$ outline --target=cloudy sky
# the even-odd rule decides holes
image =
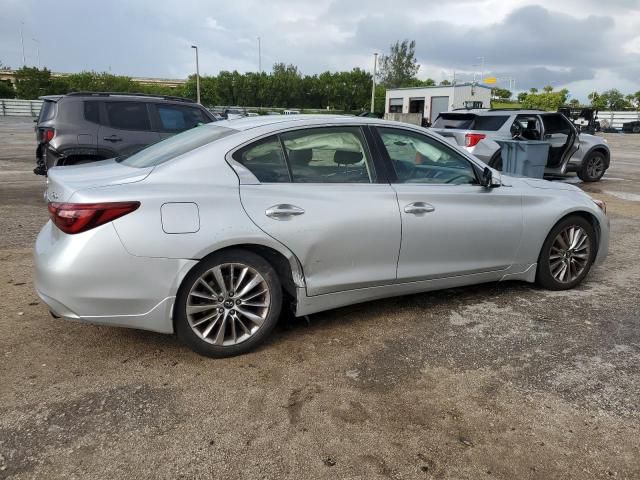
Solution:
[[[201,74],[214,74],[221,70],[254,71],[258,69],[257,36],[262,39],[262,65],[267,71],[274,62],[294,63],[304,74],[358,67],[371,70],[373,52],[386,52],[393,41],[400,39],[416,39],[420,78],[451,79],[454,71],[458,79],[470,79],[482,70],[480,57],[484,57],[484,71],[501,79],[515,78],[517,90],[548,84],[569,89],[573,97],[584,99],[589,91],[615,87],[628,94],[640,90],[640,0],[232,0],[111,0],[58,0],[52,3],[41,0],[0,0],[0,62],[12,66],[22,65],[20,31],[22,26],[27,64],[36,66],[38,45],[41,64],[55,71],[69,72],[92,70],[137,76],[183,78],[194,71],[192,43],[199,45]]]

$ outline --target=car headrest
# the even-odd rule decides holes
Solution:
[[[334,154],[334,163],[341,165],[352,165],[357,163],[362,160],[362,152],[358,152],[342,150],[336,150]]]
[[[302,149],[298,150],[289,150],[288,153],[289,160],[292,165],[305,166],[309,164],[312,159],[313,153],[313,149]]]

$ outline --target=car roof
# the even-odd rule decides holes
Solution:
[[[120,92],[72,92],[62,95],[54,95],[40,96],[39,99],[59,102],[62,99],[68,100],[92,98],[92,99],[125,101],[128,100],[139,102],[149,102],[178,103],[192,105],[198,105],[196,102],[188,98],[175,96]]]
[[[287,116],[266,115],[255,117],[245,117],[238,119],[219,121],[206,125],[215,126],[221,126],[242,131],[262,127],[267,127],[271,126],[276,130],[284,127],[307,126],[321,126],[327,124],[335,125],[338,124],[366,124],[386,126],[393,126],[419,128],[417,126],[405,123],[374,118],[350,116],[346,115],[318,114],[299,114],[301,115]]]

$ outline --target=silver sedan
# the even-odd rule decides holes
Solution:
[[[255,117],[200,126],[126,157],[49,170],[47,197],[51,219],[41,230],[35,246],[36,290],[55,316],[85,322],[174,333],[197,352],[214,357],[242,354],[262,342],[272,331],[284,307],[298,316],[380,298],[493,281],[522,280],[558,290],[578,286],[593,265],[602,263],[608,251],[609,225],[604,206],[572,185],[502,175],[434,133],[410,125],[360,117],[303,116]]]

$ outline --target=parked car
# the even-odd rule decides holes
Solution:
[[[216,357],[245,353],[263,341],[273,329],[283,307],[298,316],[386,297],[493,281],[524,280],[557,291],[577,286],[593,266],[603,263],[608,250],[609,224],[603,205],[572,185],[503,175],[427,129],[402,123],[351,116],[307,115],[294,117],[270,116],[218,122],[189,130],[129,156],[90,164],[51,169],[46,193],[51,219],[39,233],[35,247],[35,284],[38,294],[56,316],[79,321],[173,333],[200,354]]]
[[[630,121],[632,122],[627,122],[623,123],[622,127],[622,131],[625,133],[640,133],[640,121]]]
[[[37,165],[33,172],[44,176],[53,166],[72,165],[125,155],[200,124],[213,121],[214,117],[203,107],[188,99],[177,97],[162,97],[139,94],[92,92],[76,92],[63,95],[42,96],[43,104],[35,127],[37,144],[36,155]]]
[[[283,113],[285,115],[299,115],[301,112],[298,110],[284,110]]]
[[[574,171],[584,182],[594,182],[600,180],[610,165],[610,150],[604,138],[579,132],[573,124],[561,113],[530,110],[484,109],[446,112],[440,114],[434,123],[433,130],[446,137],[454,139],[456,143],[484,162],[498,170],[502,170],[502,158],[499,144],[495,140],[505,139],[542,140],[550,143],[549,154],[544,175],[562,175]]]
[[[246,116],[247,116],[246,112],[243,108],[239,107],[228,107],[223,110],[223,115],[225,119],[229,120],[242,118]]]

